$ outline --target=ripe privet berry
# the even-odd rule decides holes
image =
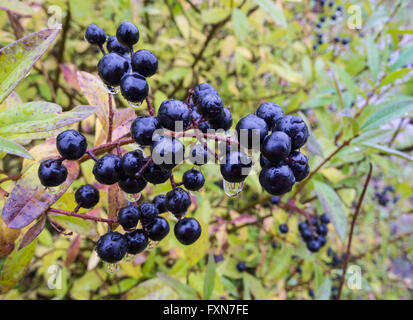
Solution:
[[[221,115],[224,109],[224,104],[221,98],[218,93],[210,92],[209,93],[200,95],[198,99],[197,110],[204,117],[209,120],[215,119]]]
[[[251,158],[247,155],[244,152],[233,151],[226,155],[225,163],[220,164],[220,170],[221,174],[226,181],[235,183],[236,182],[241,182],[245,180],[251,170],[252,162]]]
[[[272,131],[282,131],[288,135],[291,138],[292,150],[298,149],[302,147],[306,142],[308,138],[309,134],[307,126],[303,120],[300,117],[292,115],[287,115],[276,121]]]
[[[117,232],[110,232],[102,236],[101,236],[97,243],[96,251],[99,257],[104,261],[110,263],[114,263],[119,261],[123,259],[123,258],[127,252],[127,241],[123,235]]]
[[[126,230],[134,229],[137,225],[140,218],[140,211],[137,206],[131,204],[127,206],[120,209],[118,213],[118,221],[121,226]]]
[[[59,161],[53,159],[49,159],[42,162],[41,163],[38,170],[38,176],[42,185],[46,187],[53,187],[58,186],[63,183],[66,179],[68,174],[66,167]]]
[[[166,195],[162,195],[157,195],[152,201],[152,205],[153,203],[158,210],[159,214],[166,212],[167,212],[166,203]]]
[[[291,150],[291,140],[289,136],[283,132],[279,131],[273,131],[270,135],[266,136],[263,142],[261,151],[265,158],[270,160],[272,162],[277,162],[286,158],[290,154]]]
[[[261,118],[253,114],[250,114],[240,119],[236,126],[237,137],[240,144],[249,149],[258,149],[266,136],[267,136],[268,132],[268,128],[266,122]]]
[[[145,77],[149,77],[155,74],[158,68],[158,60],[156,56],[151,52],[147,50],[144,49],[136,51],[132,57],[132,58],[131,62],[133,71],[134,71],[140,74]]]
[[[271,102],[263,102],[258,108],[255,114],[260,118],[264,120],[267,124],[268,128],[272,128],[277,120],[283,117],[284,115],[283,111],[279,105],[275,103]]]
[[[327,235],[328,231],[328,229],[326,225],[324,224],[319,224],[317,227],[317,234],[320,235],[324,236]]]
[[[308,176],[309,172],[308,157],[302,153],[298,151],[294,151],[289,155],[288,164],[289,166],[293,172],[295,177],[296,181],[297,182],[301,181]]]
[[[137,27],[132,23],[128,21],[123,21],[118,27],[116,32],[116,36],[119,42],[124,45],[130,47],[131,47],[139,41],[139,31]]]
[[[152,116],[142,116],[136,118],[133,122],[131,126],[131,134],[133,139],[140,145],[144,146],[151,145],[153,141],[153,136],[156,130],[161,128],[157,118]]]
[[[284,234],[288,233],[289,229],[287,225],[286,224],[283,224],[279,225],[279,231]]]
[[[218,94],[217,90],[211,85],[207,83],[202,83],[195,87],[192,97],[193,102],[197,107],[199,102],[200,97],[209,94]]]
[[[280,197],[276,196],[274,196],[270,198],[270,200],[271,204],[276,205],[278,205],[280,202]]]
[[[342,42],[343,45],[347,45],[349,42],[349,38],[343,38],[341,42]]]
[[[268,160],[268,159],[264,157],[262,153],[261,152],[259,159],[261,168],[262,166],[262,169],[265,165],[269,164],[273,163],[272,162]]]
[[[200,189],[204,186],[205,180],[205,179],[201,171],[193,169],[186,171],[183,176],[183,184],[185,188],[192,191],[196,191]]]
[[[148,243],[148,239],[145,233],[142,229],[138,229],[131,232],[125,234],[125,238],[127,242],[127,252],[130,254],[137,254],[143,251],[147,247]]]
[[[307,246],[308,250],[310,250],[312,252],[316,252],[320,250],[321,246],[321,244],[319,240],[314,239],[312,240],[311,240],[307,242]]]
[[[100,77],[105,84],[114,87],[119,86],[122,78],[129,69],[129,62],[117,53],[108,53],[101,58],[98,63],[98,72]]]
[[[273,241],[271,246],[272,246],[273,249],[276,249],[278,247],[278,243],[275,241]]]
[[[145,180],[153,184],[160,184],[165,182],[169,179],[171,172],[171,171],[164,169],[158,165],[153,162],[144,170],[143,175],[145,179]]]
[[[120,82],[120,88],[122,96],[128,101],[134,103],[141,103],[147,96],[149,92],[149,87],[145,77],[137,73],[130,74],[125,74],[122,78]]]
[[[142,224],[142,225],[147,226],[154,222],[155,219],[159,212],[158,211],[156,207],[156,206],[151,203],[144,201],[138,208],[140,212],[140,217]]]
[[[129,152],[128,152],[124,154],[120,161],[120,165],[122,169],[124,174],[127,176],[133,176],[142,168],[144,156],[141,150],[137,150]]]
[[[120,166],[120,159],[117,155],[107,154],[98,160],[95,164],[93,168],[93,173],[97,181],[103,184],[110,185],[118,182],[123,175],[122,170]]]
[[[232,116],[230,111],[228,108],[224,108],[220,115],[216,118],[208,121],[211,127],[216,130],[220,129],[225,130],[225,131],[230,129],[232,125]]]
[[[107,41],[107,45],[106,46],[108,51],[116,53],[122,56],[125,56],[129,54],[129,49],[127,46],[123,45],[117,40],[116,36],[110,36]]]
[[[191,204],[191,199],[188,193],[184,189],[180,188],[175,188],[167,193],[166,196],[166,202],[165,202],[167,210],[169,211],[176,215],[180,215],[185,213],[188,209]]]
[[[56,141],[56,146],[59,153],[63,158],[70,160],[76,160],[82,157],[86,151],[87,147],[87,143],[85,138],[82,134],[75,130],[67,130],[62,132],[57,136]]]
[[[330,219],[328,217],[324,212],[320,217],[320,221],[324,224],[328,224],[330,223]]]
[[[278,165],[266,165],[261,171],[259,175],[259,180],[262,187],[269,193],[273,195],[281,195],[290,191],[295,182],[295,178],[293,173],[291,169],[286,164],[282,163]]]
[[[244,262],[239,262],[236,266],[237,271],[241,273],[246,271],[247,269],[246,263]]]
[[[335,43],[339,43],[340,41],[340,37],[336,36],[337,37],[333,37],[335,38],[333,39]]]
[[[107,37],[105,32],[99,27],[95,24],[92,24],[87,27],[85,34],[85,39],[91,44],[99,45],[103,45],[105,42]]]
[[[314,237],[313,232],[311,230],[307,228],[308,229],[303,229],[303,232],[302,230],[301,235],[304,241],[309,241],[313,239]]]
[[[208,130],[212,129],[211,128],[211,126],[209,122],[207,121],[203,121],[198,124],[198,128],[201,132],[206,133],[208,133]]]
[[[167,170],[171,170],[178,164],[184,160],[185,154],[185,147],[181,141],[172,137],[164,136],[165,137],[160,137],[158,141],[153,142],[151,149],[152,158],[154,163]]]
[[[147,181],[142,177],[125,177],[127,178],[122,178],[118,183],[119,187],[126,193],[131,194],[135,194],[140,192],[146,187],[147,183]]]
[[[150,239],[156,241],[160,241],[169,233],[170,229],[169,223],[168,222],[165,218],[158,216],[156,216],[152,224],[147,228],[148,235]]]
[[[162,102],[159,109],[158,114],[158,119],[161,126],[167,129],[174,131],[182,131],[188,129],[192,122],[192,118],[191,113],[187,105],[183,102],[179,100],[171,99]]]
[[[99,197],[99,192],[93,185],[87,184],[79,188],[75,193],[75,200],[77,204],[81,207],[86,208],[91,208],[95,206],[99,201],[100,195]]]
[[[179,242],[185,245],[189,245],[193,243],[197,240],[198,240],[200,236],[202,231],[201,226],[197,220],[193,218],[183,218],[177,222],[174,228],[174,232],[175,236]]]
[[[209,161],[210,155],[208,151],[204,146],[200,144],[195,144],[190,151],[189,156],[189,160],[195,165],[196,165],[200,166],[205,164]]]

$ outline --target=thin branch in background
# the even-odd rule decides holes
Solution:
[[[60,209],[51,208],[47,211],[49,215],[63,215],[75,217],[85,220],[92,220],[98,222],[105,222],[103,223],[113,224],[117,222],[117,220],[115,219],[109,219],[97,217],[86,214],[81,214],[69,211],[62,210]]]
[[[151,116],[154,116],[154,109],[151,103],[149,96],[146,96],[146,100],[148,111]]]
[[[349,259],[351,251],[352,238],[354,233],[354,229],[357,218],[360,212],[361,208],[367,189],[369,183],[372,175],[373,166],[371,162],[369,165],[369,169],[367,177],[361,194],[354,214],[352,220],[349,236],[347,247],[346,256],[344,265],[337,296],[337,300],[339,300],[341,295],[347,269]]]
[[[391,139],[388,144],[388,147],[391,147],[396,139],[402,128],[403,123],[405,119],[406,118],[401,118],[397,127]]]

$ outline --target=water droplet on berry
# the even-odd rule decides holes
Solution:
[[[231,182],[224,180],[223,183],[223,187],[226,194],[230,197],[236,196],[241,192],[243,188],[244,182]]]
[[[133,108],[133,109],[137,109],[141,106],[142,102],[135,103],[128,101],[129,106]]]
[[[106,266],[107,272],[111,274],[115,274],[120,268],[120,264],[118,263],[107,263]]]
[[[63,190],[64,187],[62,183],[61,185],[54,187],[45,187],[45,191],[49,193],[50,194],[54,195],[59,193],[59,192]]]
[[[133,261],[135,256],[134,254],[128,254],[130,253],[126,254],[125,259],[124,258],[125,262],[131,262]]]
[[[107,90],[109,94],[114,95],[118,94],[119,92],[119,88],[113,87],[106,85]]]
[[[148,243],[147,248],[148,251],[152,251],[152,250],[156,249],[157,245],[158,245],[159,241],[154,241],[150,239],[149,239]]]

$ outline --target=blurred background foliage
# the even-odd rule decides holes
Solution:
[[[105,232],[105,226],[71,217],[55,216],[55,220],[74,235],[62,236],[47,224],[36,240],[19,251],[17,244],[27,229],[10,229],[0,219],[0,299],[189,299],[291,299],[334,298],[341,274],[350,224],[370,163],[374,165],[373,176],[356,225],[350,264],[360,266],[362,274],[362,290],[350,290],[345,284],[342,299],[411,299],[413,286],[412,238],[413,138],[412,108],[413,8],[411,1],[336,1],[332,7],[311,0],[281,1],[261,0],[185,1],[118,0],[88,1],[38,0],[28,1],[0,0],[0,46],[7,46],[18,38],[48,27],[57,21],[63,26],[54,44],[34,66],[29,75],[0,106],[0,111],[26,102],[45,101],[56,103],[68,111],[79,105],[91,104],[80,87],[76,74],[77,70],[95,74],[100,52],[82,39],[88,24],[95,23],[112,36],[121,20],[130,20],[139,26],[141,37],[136,49],[145,48],[155,53],[159,60],[159,72],[149,80],[151,98],[156,109],[167,98],[185,99],[189,88],[208,81],[219,90],[225,104],[231,106],[234,122],[257,108],[262,101],[278,102],[287,113],[296,113],[303,117],[311,130],[311,138],[304,151],[309,157],[312,170],[328,159],[301,191],[295,189],[281,200],[294,199],[297,205],[319,215],[327,211],[333,219],[326,248],[314,255],[309,254],[298,235],[297,224],[301,218],[269,203],[269,198],[262,190],[255,174],[247,178],[243,193],[238,198],[228,198],[222,190],[219,171],[216,166],[206,166],[204,174],[208,177],[205,190],[197,194],[191,213],[201,220],[204,231],[199,241],[188,247],[181,246],[171,234],[154,249],[122,262],[117,272],[109,273],[94,252],[96,238]],[[56,209],[74,210],[73,191],[86,182],[93,183],[92,160],[81,164],[82,175],[55,204]],[[55,153],[53,140],[43,136],[21,142],[36,160]],[[2,153],[1,178],[24,173],[33,161]],[[98,141],[102,127],[94,115],[71,126],[82,131],[91,145]],[[360,9],[362,29],[350,29],[346,23],[354,4]],[[94,209],[96,214],[106,215],[108,206],[108,188],[101,187],[101,204]],[[166,184],[147,189],[141,196],[147,200],[171,187]],[[280,236],[278,226],[288,218],[290,233]],[[17,178],[5,181],[0,185],[6,192],[11,192]],[[128,108],[127,102],[117,95],[116,104],[120,110]],[[344,14],[335,20],[330,19],[340,4]],[[235,266],[244,261],[248,270],[240,274]],[[336,36],[349,39],[349,44],[333,43]],[[190,166],[186,164],[177,170],[178,179]],[[327,20],[319,30],[316,25],[323,15]],[[57,276],[60,287],[47,286]],[[318,44],[318,33],[322,33],[323,42]],[[147,113],[144,105],[138,115]],[[1,207],[7,198],[2,194]],[[60,130],[49,133],[53,138]]]

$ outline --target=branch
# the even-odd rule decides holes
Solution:
[[[117,222],[117,219],[109,219],[97,217],[86,214],[81,214],[69,211],[62,210],[53,208],[51,208],[47,211],[51,214],[54,215],[62,215],[71,216],[86,220],[91,220],[99,222],[103,222],[105,223],[112,224]]]
[[[108,129],[107,141],[108,143],[111,142],[112,138],[113,125],[114,111],[112,101],[112,96],[109,92],[108,95],[108,104],[109,108]]]

